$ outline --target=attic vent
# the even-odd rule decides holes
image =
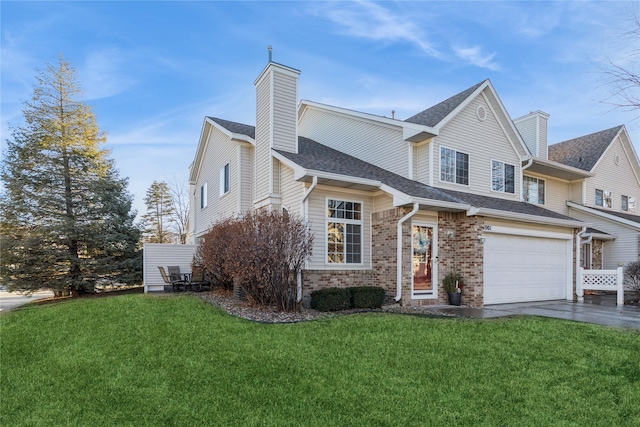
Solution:
[[[616,154],[614,158],[614,163],[615,165],[619,165],[620,161],[620,156]]]
[[[487,117],[487,113],[485,107],[483,106],[478,106],[476,110],[476,114],[479,121],[485,121]]]

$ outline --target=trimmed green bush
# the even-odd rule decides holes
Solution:
[[[384,288],[372,286],[360,286],[358,287],[352,287],[348,288],[351,296],[351,308],[381,308],[385,298],[385,293]]]
[[[327,288],[311,292],[311,308],[321,311],[336,311],[348,309],[350,308],[350,302],[351,298],[349,289],[345,288]]]

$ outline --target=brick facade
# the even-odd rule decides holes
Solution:
[[[411,219],[404,222],[402,227],[403,239],[402,258],[403,262],[402,277],[402,297],[400,303],[405,306],[448,304],[448,296],[441,288],[442,279],[449,271],[457,271],[461,273],[465,282],[462,298],[463,305],[478,307],[483,305],[483,248],[477,237],[482,233],[483,219],[478,217],[469,217],[464,213],[440,212],[437,219],[438,245],[438,274],[436,278],[438,287],[438,299],[412,299],[411,288],[413,271],[412,264],[412,237]],[[304,293],[303,304],[309,305],[311,291],[331,287],[366,286],[379,286],[386,290],[386,302],[393,302],[396,294],[397,226],[399,220],[411,210],[410,208],[396,208],[372,214],[371,228],[372,252],[372,270],[304,270],[303,275]]]

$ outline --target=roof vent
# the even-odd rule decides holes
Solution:
[[[270,64],[272,61],[272,51],[273,49],[271,45],[268,45],[268,60]]]
[[[485,121],[487,117],[487,113],[485,107],[481,105],[477,107],[476,111],[476,115],[479,121]]]

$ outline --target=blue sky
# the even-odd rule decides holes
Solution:
[[[101,129],[108,132],[108,147],[122,176],[130,178],[129,189],[135,198],[134,208],[144,213],[143,195],[154,180],[186,182],[205,114],[248,124],[255,124],[255,79],[267,63],[267,45],[273,45],[273,60],[300,70],[299,98],[377,114],[407,118],[489,77],[512,119],[537,109],[550,113],[549,140],[554,143],[625,123],[636,148],[640,153],[640,120],[638,111],[626,111],[601,103],[610,97],[601,70],[608,58],[621,65],[631,66],[631,44],[620,35],[630,24],[628,16],[638,4],[631,1],[567,2],[456,2],[421,1],[371,2],[367,1],[295,2],[214,2],[202,1],[18,2],[1,1],[1,123],[2,141],[10,137],[8,126],[22,124],[21,104],[31,96],[37,68],[56,63],[60,52],[75,68],[86,93],[85,100],[94,110]]]

